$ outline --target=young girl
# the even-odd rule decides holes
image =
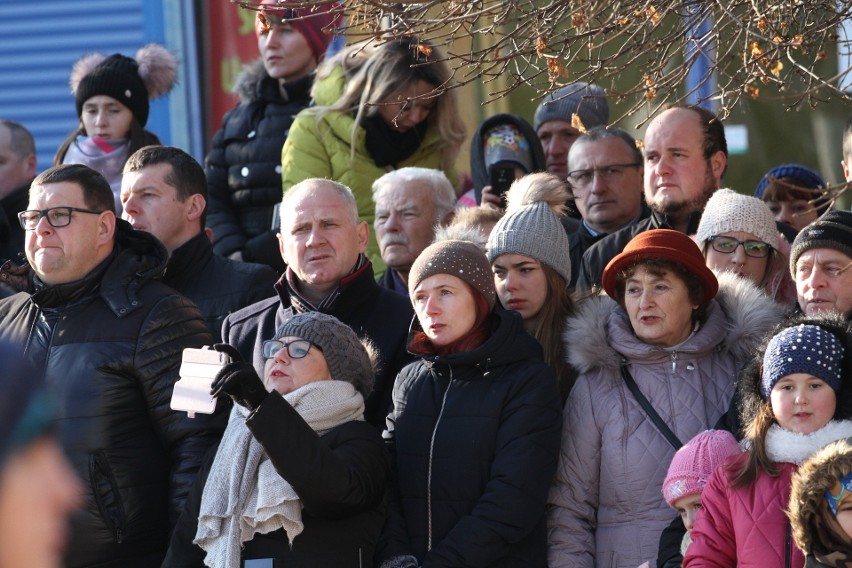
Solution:
[[[844,439],[829,444],[807,460],[793,477],[788,515],[791,523],[793,536],[797,546],[807,557],[806,567],[837,567],[848,566],[852,560],[852,439]]]
[[[664,565],[668,566],[670,561],[675,565],[680,566],[687,546],[691,543],[690,533],[695,523],[696,513],[701,507],[703,490],[712,474],[720,465],[732,455],[740,453],[736,440],[731,433],[724,430],[706,430],[693,438],[676,453],[672,460],[662,487],[662,493],[668,504],[679,513],[686,532],[683,537],[680,548],[680,554],[675,554],[666,559]],[[662,547],[658,558],[658,563],[663,560]]]
[[[83,164],[100,172],[109,182],[114,194],[117,214],[121,213],[120,195],[122,172],[126,159],[141,147],[161,143],[157,136],[144,129],[149,113],[149,100],[167,93],[176,82],[177,60],[166,48],[157,44],[150,44],[138,49],[135,60],[117,53],[107,57],[99,53],[84,56],[73,65],[70,81],[81,126],[61,144],[54,158],[54,165],[67,164]]]
[[[748,424],[744,444],[749,451],[742,455],[733,457],[713,474],[702,496],[702,510],[698,515],[684,563],[685,567],[722,566],[799,567],[804,565],[804,556],[791,543],[791,531],[784,512],[789,501],[791,477],[802,462],[827,443],[852,436],[852,421],[847,419],[852,408],[848,401],[849,389],[843,387],[842,376],[849,376],[849,327],[839,320],[804,319],[783,328],[772,336],[755,365],[744,373],[741,382],[743,424]]]

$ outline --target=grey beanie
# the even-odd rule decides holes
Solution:
[[[495,259],[501,255],[509,253],[518,254],[530,257],[552,268],[564,278],[567,284],[571,282],[571,263],[569,251],[570,246],[566,232],[559,219],[557,213],[568,199],[568,193],[562,181],[548,173],[536,173],[525,177],[515,182],[507,194],[508,204],[507,214],[499,220],[489,235],[486,252],[489,263],[493,263]]]
[[[496,292],[491,267],[482,250],[472,242],[460,240],[445,240],[433,243],[422,252],[417,258],[410,269],[408,279],[409,295],[413,296],[414,291],[419,284],[427,278],[437,274],[448,274],[459,278],[467,283],[484,297],[491,309],[496,304]]]
[[[582,82],[577,82],[566,86],[548,95],[539,105],[534,116],[534,130],[538,131],[539,127],[547,121],[560,120],[572,123],[572,115],[577,114],[584,127],[588,129],[599,126],[607,126],[609,119],[609,109],[604,90],[599,86]]]
[[[306,312],[295,315],[280,326],[275,335],[279,338],[289,336],[302,338],[311,341],[321,350],[329,369],[332,379],[351,383],[366,398],[371,391],[375,376],[373,364],[368,349],[373,349],[361,340],[351,328],[334,317],[320,312]]]
[[[790,259],[790,270],[795,280],[795,269],[798,258],[808,250],[816,248],[825,248],[837,250],[852,259],[852,212],[844,211],[830,211],[824,215],[803,228],[796,237],[791,248]]]
[[[716,191],[709,199],[702,214],[695,238],[699,245],[715,235],[727,232],[745,232],[750,233],[774,248],[778,245],[778,232],[773,214],[766,203],[755,197],[740,194],[730,189],[723,188]]]

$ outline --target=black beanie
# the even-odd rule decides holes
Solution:
[[[106,58],[82,79],[76,91],[76,108],[78,116],[82,115],[83,104],[91,97],[99,95],[105,95],[114,98],[130,109],[133,115],[140,125],[144,127],[147,123],[149,112],[149,95],[144,83],[140,76],[138,63],[133,59],[117,53]]]
[[[829,248],[841,252],[852,259],[852,211],[831,211],[802,229],[796,237],[791,248],[790,261],[790,272],[795,276],[795,267],[799,256],[808,250],[816,248]]]

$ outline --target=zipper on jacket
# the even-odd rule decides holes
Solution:
[[[672,366],[672,372],[676,371],[676,367],[678,356],[677,352],[672,350],[671,354]]]
[[[433,452],[436,433],[444,411],[448,393],[452,385],[453,379],[452,367],[449,367],[449,382],[442,398],[441,407],[435,423],[430,441],[429,456],[427,472],[427,551],[431,551],[432,539],[432,506],[431,491]]]

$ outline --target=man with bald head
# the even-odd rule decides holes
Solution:
[[[390,406],[391,387],[398,371],[412,359],[406,349],[407,332],[414,312],[407,298],[381,287],[375,282],[372,266],[366,255],[369,226],[358,218],[356,201],[350,189],[340,183],[325,179],[307,179],[290,188],[281,202],[281,231],[278,236],[280,251],[287,268],[284,276],[276,286],[278,296],[254,304],[232,314],[225,319],[222,331],[223,340],[237,348],[245,359],[253,362],[257,368],[263,369],[262,343],[276,337],[276,331],[284,322],[297,313],[317,311],[332,315],[351,327],[360,336],[369,338],[378,350],[379,360],[374,388],[366,402],[365,419],[381,429]]]
[[[6,260],[20,262],[24,244],[24,230],[20,228],[17,218],[17,213],[26,208],[29,187],[36,174],[37,162],[33,137],[27,129],[18,123],[10,120],[0,119],[0,265]]]
[[[632,238],[643,231],[663,228],[694,235],[705,206],[710,197],[720,186],[727,164],[728,153],[723,124],[715,115],[701,107],[690,105],[670,108],[652,120],[647,129],[644,141],[644,198],[651,211],[649,217],[609,235],[589,248],[584,254],[576,287],[580,291],[600,286],[602,273],[608,262],[617,255]]]

